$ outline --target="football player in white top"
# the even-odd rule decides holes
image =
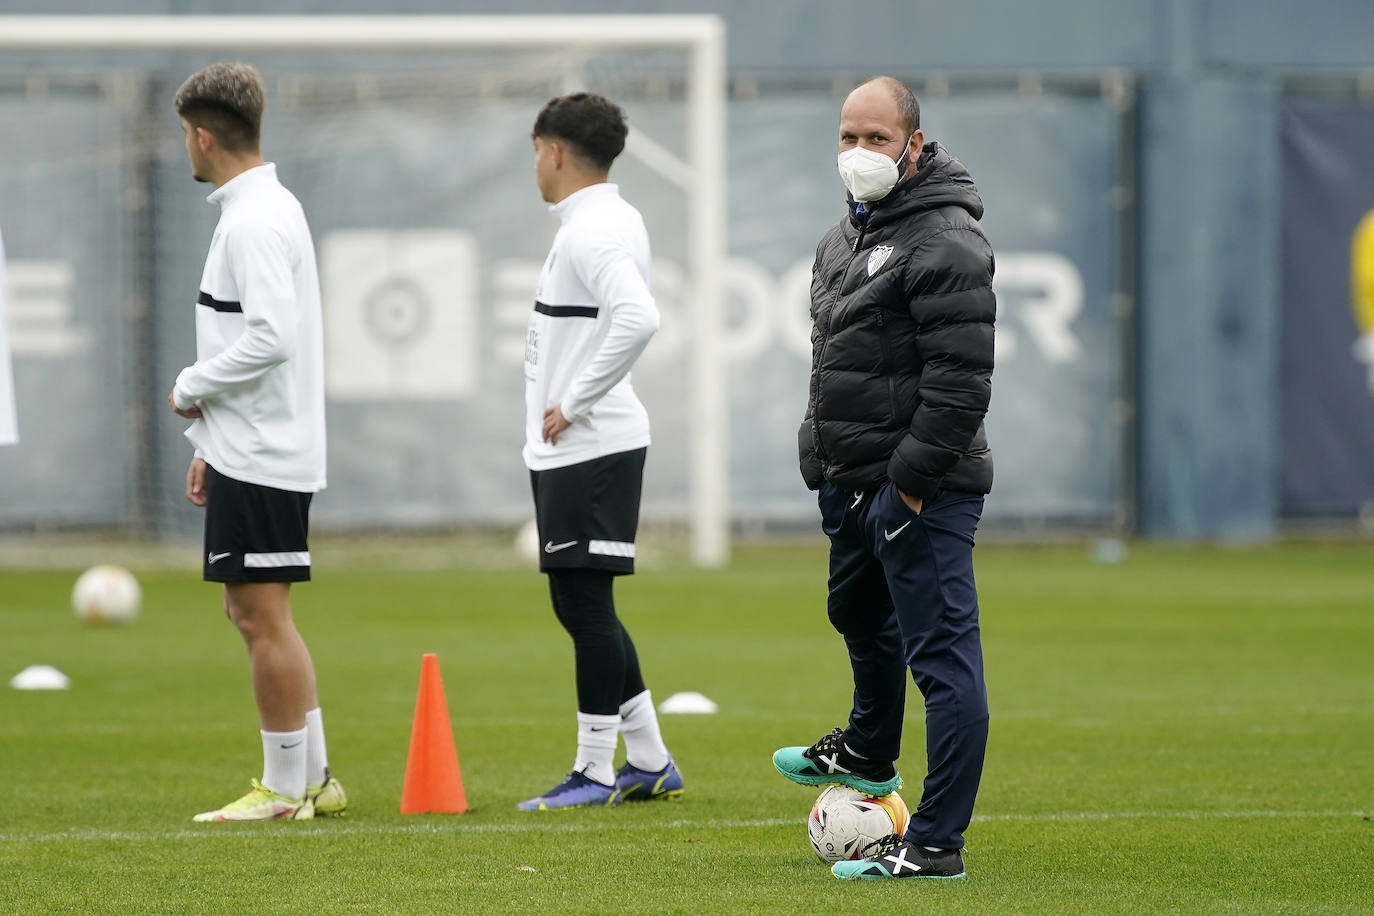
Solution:
[[[531,478],[541,550],[541,568],[548,576],[555,613],[574,641],[579,736],[573,770],[555,787],[518,805],[528,811],[673,797],[682,793],[683,781],[661,737],[652,698],[644,684],[634,644],[615,612],[613,577],[633,572],[643,467],[649,441],[649,417],[631,387],[630,368],[659,326],[658,312],[649,289],[650,247],[642,217],[607,180],[611,164],[624,148],[627,129],[621,109],[606,99],[586,92],[551,99],[537,115],[532,133],[536,179],[541,195],[561,224],[543,269],[529,323],[526,351],[526,442],[523,453]],[[613,767],[618,733],[625,738],[626,762],[618,771]]]
[[[186,434],[196,448],[186,479],[187,500],[206,509],[204,577],[223,584],[225,612],[247,643],[264,753],[263,775],[244,796],[218,809],[195,815],[197,821],[282,819],[342,813],[346,805],[343,788],[329,773],[312,659],[290,615],[290,582],[309,580],[308,515],[311,496],[325,484],[325,444],[321,312],[313,243],[301,207],[260,154],[260,130],[265,97],[260,74],[246,63],[217,63],[194,73],[180,88],[175,99],[194,179],[216,187],[208,199],[222,208],[196,299],[197,361],[180,372],[168,399],[172,410],[193,422]]]
[[[0,237],[0,446],[18,443],[17,414],[15,404],[10,350],[6,334],[7,323],[5,318],[6,268],[3,240]]]

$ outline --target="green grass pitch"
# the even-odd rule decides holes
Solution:
[[[988,760],[969,844],[967,882],[838,882],[811,856],[803,821],[816,792],[783,781],[769,761],[777,745],[811,742],[848,712],[847,656],[824,616],[824,548],[811,545],[743,550],[728,571],[647,570],[620,585],[617,597],[656,697],[697,689],[721,704],[718,716],[663,717],[664,731],[688,782],[683,800],[596,810],[525,814],[514,803],[550,785],[570,766],[575,732],[570,644],[551,614],[543,579],[531,570],[412,572],[324,566],[295,596],[297,618],[317,661],[332,764],[351,794],[348,818],[300,823],[192,824],[190,814],[234,798],[260,770],[260,751],[243,650],[209,586],[189,572],[144,572],[144,613],[131,628],[83,628],[66,608],[73,573],[0,572],[0,675],[48,662],[72,676],[71,691],[33,694],[0,688],[0,913],[541,912],[1353,913],[1374,911],[1374,551],[1369,546],[1305,545],[1239,550],[1137,547],[1122,564],[1095,564],[1082,548],[980,548],[977,559],[992,720]],[[438,653],[471,810],[463,816],[400,816],[398,805],[422,652]],[[910,690],[903,771],[913,807],[923,771],[919,695]]]

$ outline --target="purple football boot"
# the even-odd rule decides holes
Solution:
[[[617,773],[614,803],[676,798],[681,796],[684,790],[683,779],[675,764],[671,759],[661,771],[646,771],[634,766],[627,761]]]
[[[614,787],[601,784],[578,772],[569,772],[561,783],[540,796],[520,802],[517,807],[522,810],[535,811],[579,807],[602,806],[618,804]]]

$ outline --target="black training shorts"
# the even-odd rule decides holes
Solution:
[[[310,560],[308,544],[309,508],[313,494],[279,489],[240,481],[223,475],[206,465],[207,503],[206,507],[204,580],[216,582],[293,582],[310,580]]]
[[[647,449],[639,448],[564,467],[530,472],[540,541],[540,571],[575,568],[606,570],[614,574],[633,574],[643,472]]]

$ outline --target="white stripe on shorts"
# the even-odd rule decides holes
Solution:
[[[630,558],[635,558],[635,543],[627,542],[600,540],[589,540],[588,553],[610,556]]]
[[[311,566],[311,558],[308,550],[299,552],[253,553],[244,553],[243,564],[244,568],[275,568],[305,566]]]

